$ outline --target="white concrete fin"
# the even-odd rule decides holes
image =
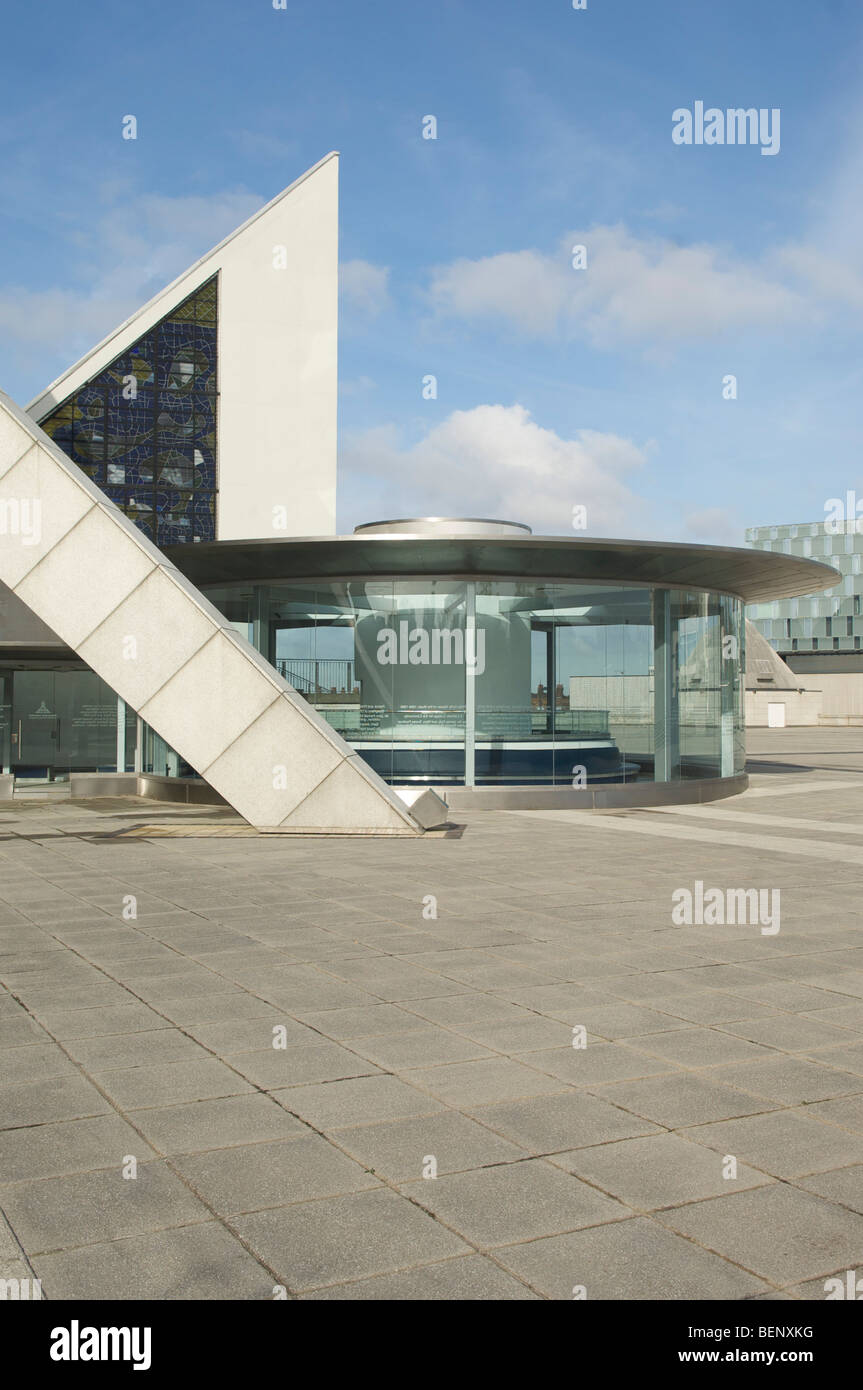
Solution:
[[[405,804],[193,587],[21,409],[0,392],[0,580],[74,650],[252,825],[329,832],[421,834],[421,829]]]
[[[217,539],[270,539],[335,533],[337,426],[338,252],[338,154],[332,152],[301,176],[95,346],[29,403],[26,413],[40,423],[107,368],[205,283],[218,277]]]

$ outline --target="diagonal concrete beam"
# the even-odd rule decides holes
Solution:
[[[17,405],[0,392],[0,579],[253,826],[269,830],[370,833],[412,835],[445,819],[445,806],[436,797],[408,807],[304,700]]]

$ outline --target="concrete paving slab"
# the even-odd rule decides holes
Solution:
[[[849,1132],[838,1125],[821,1120],[813,1113],[814,1106],[800,1109],[787,1109],[722,1123],[701,1125],[684,1133],[695,1141],[734,1155],[756,1167],[777,1177],[790,1179],[863,1161],[863,1136]]]
[[[702,1074],[691,1072],[598,1085],[593,1089],[606,1101],[672,1129],[762,1112],[773,1107],[773,1103],[721,1084],[712,1079],[712,1071]]]
[[[123,1176],[123,1170],[132,1171],[125,1155],[125,1160],[108,1169],[3,1185],[0,1191],[6,1216],[24,1246],[33,1254],[70,1249],[211,1219],[208,1210],[162,1162],[139,1162],[134,1177]]]
[[[98,833],[142,823],[134,802],[4,805],[0,868],[0,1203],[16,1204],[10,1264],[43,1263],[47,1295],[267,1298],[279,1280],[304,1299],[567,1298],[583,1282],[590,1298],[773,1299],[824,1297],[824,1277],[856,1259],[863,1156],[863,945],[859,870],[834,822],[858,823],[863,805],[863,775],[826,774],[828,796],[806,794],[780,770],[731,807],[803,815],[827,857],[829,882],[785,849],[782,828],[740,821],[735,842],[709,834],[696,808],[674,808],[674,836],[644,835],[636,815],[594,818],[589,867],[573,850],[575,821],[477,812],[461,838],[327,843],[290,839],[189,837],[201,809],[151,804],[153,838],[98,840]],[[760,883],[782,889],[782,930],[775,939],[724,927],[682,931],[670,922],[671,892],[683,882]],[[125,1192],[117,1175],[131,1153],[152,1183]],[[426,893],[437,895],[438,920],[421,918]],[[138,897],[138,919],[122,919],[126,894]],[[236,1222],[255,1222],[256,1256]],[[588,1047],[572,1048],[572,1028],[587,1027]],[[274,1024],[286,1028],[287,1049],[272,1048]],[[737,1158],[737,1179],[721,1176],[728,1155]]]
[[[485,1059],[442,1066],[422,1068],[406,1073],[406,1079],[416,1086],[425,1090],[438,1099],[458,1108],[467,1108],[488,1101],[514,1099],[562,1091],[560,1082],[515,1059],[492,1057]]]
[[[842,1207],[781,1183],[663,1211],[657,1217],[662,1223],[774,1284],[789,1284],[827,1275],[839,1264],[852,1268],[863,1261],[863,1218]]]
[[[292,1293],[352,1279],[409,1268],[424,1260],[429,1262],[469,1251],[466,1243],[405,1198],[387,1189],[288,1206],[235,1218],[233,1225],[242,1238],[281,1279]]]
[[[301,1301],[345,1300],[364,1301],[536,1301],[539,1296],[530,1291],[525,1285],[481,1255],[456,1257],[439,1263],[333,1286],[300,1296]]]
[[[249,1212],[379,1187],[380,1182],[359,1163],[352,1160],[320,1136],[308,1132],[287,1140],[236,1146],[175,1159],[175,1166],[191,1186],[211,1207],[222,1215]]]
[[[524,1147],[533,1154],[554,1154],[578,1147],[657,1132],[658,1127],[651,1122],[607,1103],[596,1096],[568,1091],[548,1096],[496,1105],[474,1106],[471,1112],[476,1119],[504,1137]]]
[[[381,1069],[361,1055],[319,1037],[312,1045],[292,1046],[231,1054],[227,1060],[230,1066],[256,1086],[266,1091],[379,1074]]]
[[[76,1073],[0,1086],[0,1130],[12,1130],[27,1126],[40,1126],[58,1121],[93,1116],[106,1113],[111,1109],[108,1102],[88,1080]]]
[[[177,1105],[131,1112],[131,1119],[158,1152],[169,1155],[194,1153],[255,1142],[285,1138],[305,1133],[305,1128],[283,1108],[266,1095],[259,1093],[198,1101],[190,1105]]]
[[[738,1163],[736,1179],[728,1180],[724,1175],[723,1157],[675,1134],[668,1133],[620,1141],[555,1155],[550,1161],[642,1212],[661,1208],[769,1183],[771,1178],[753,1168]]]
[[[631,1217],[631,1209],[541,1159],[526,1159],[522,1161],[407,1183],[400,1189],[466,1239],[484,1249]]]
[[[650,1218],[634,1218],[627,1221],[606,1224],[578,1232],[563,1234],[496,1250],[497,1259],[546,1298],[572,1301],[575,1289],[585,1289],[588,1302],[605,1299],[626,1300],[706,1300],[741,1299],[769,1289],[770,1285],[718,1256],[656,1225]]]
[[[407,1182],[421,1177],[432,1159],[439,1174],[477,1169],[520,1160],[526,1155],[523,1148],[503,1139],[481,1124],[451,1110],[405,1119],[338,1129],[338,1145],[375,1173],[393,1182]]]
[[[317,1129],[328,1131],[358,1124],[437,1113],[444,1108],[436,1099],[393,1076],[381,1074],[345,1080],[339,1080],[319,1085],[307,1085],[274,1092],[274,1097],[286,1108]]]
[[[51,1300],[223,1300],[228,1301],[273,1300],[274,1277],[221,1225],[214,1221],[173,1230],[157,1232],[35,1257],[34,1268],[42,1280],[44,1295]]]
[[[857,1213],[863,1216],[863,1164],[855,1164],[848,1167],[837,1169],[803,1178],[798,1178],[795,1185]]]
[[[99,1084],[118,1108],[125,1111],[185,1102],[192,1103],[251,1092],[253,1088],[241,1075],[216,1059],[205,1056],[203,1060],[182,1061],[110,1070],[102,1069],[95,1073]]]

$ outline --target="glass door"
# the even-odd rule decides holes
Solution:
[[[55,696],[55,672],[15,671],[12,682],[13,688],[10,752],[11,769],[17,778],[33,782],[48,782],[53,780],[59,749],[60,725]]]
[[[11,773],[11,748],[12,714],[11,696],[12,678],[11,672],[0,672],[0,773]]]
[[[11,717],[9,735],[9,766],[17,778],[34,784],[68,779],[71,771],[114,771],[117,765],[117,697],[96,674],[87,670],[61,669],[37,671],[16,670],[6,679],[11,685]]]

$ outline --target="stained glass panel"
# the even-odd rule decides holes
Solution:
[[[203,285],[83,387],[39,423],[45,431],[149,537],[162,544],[215,539],[217,342],[217,280],[216,276]]]

